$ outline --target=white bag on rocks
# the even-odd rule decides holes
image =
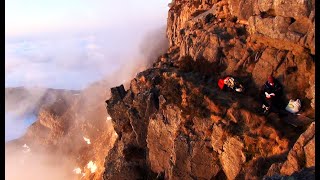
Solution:
[[[301,101],[298,99],[295,101],[291,99],[290,100],[288,104],[285,109],[289,112],[294,113],[300,112],[299,111],[301,107]]]

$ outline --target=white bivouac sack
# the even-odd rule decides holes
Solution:
[[[290,100],[288,104],[285,109],[289,112],[294,113],[300,112],[299,111],[301,107],[301,101],[298,99],[295,101],[291,99]]]

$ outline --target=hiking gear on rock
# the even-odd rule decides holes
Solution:
[[[289,112],[294,113],[292,114],[299,112],[299,111],[301,107],[301,101],[298,99],[295,101],[291,99],[290,100],[288,104],[285,109]]]
[[[241,88],[236,88],[235,90],[238,92],[242,92],[244,90]]]
[[[218,84],[219,88],[223,90],[226,86],[227,87],[237,92],[243,92],[244,89],[242,85],[232,77],[228,76],[227,77],[223,79],[219,79],[218,82]]]
[[[228,77],[224,79],[224,84],[226,84],[229,88],[233,89],[235,84],[235,82],[234,78],[230,77]]]

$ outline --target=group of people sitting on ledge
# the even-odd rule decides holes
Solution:
[[[259,94],[259,98],[261,102],[262,106],[261,107],[262,112],[267,115],[271,111],[278,111],[284,108],[284,104],[281,97],[283,93],[283,88],[279,81],[276,79],[271,75],[270,75],[267,80],[262,86],[260,89]],[[218,80],[218,85],[220,89],[225,90],[227,89],[238,92],[244,92],[244,86],[237,80],[233,77],[232,76],[228,76]],[[287,107],[286,110],[290,111]],[[300,99],[298,102],[300,103]],[[302,104],[300,104],[299,109],[301,105]]]

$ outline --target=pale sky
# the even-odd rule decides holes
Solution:
[[[111,79],[114,84],[110,84],[108,88],[118,85],[132,78],[131,76],[151,61],[156,60],[146,58],[150,54],[156,54],[160,52],[153,52],[159,45],[160,40],[165,40],[165,28],[167,21],[168,4],[171,0],[71,0],[5,0],[5,87],[25,86],[29,87],[36,86],[63,89],[82,89],[92,83],[104,78]],[[10,116],[6,111],[5,123],[6,141],[20,136],[30,124],[28,117],[22,117],[12,111]]]
[[[49,32],[56,32],[60,31],[65,32],[83,31],[95,29],[99,29],[117,27],[132,23],[133,24],[137,22],[163,21],[167,17],[168,3],[172,0],[128,0],[124,1],[114,0],[5,0],[5,31],[6,37],[27,34]]]
[[[114,0],[5,0],[5,53],[6,87],[30,85],[38,85],[55,88],[74,88],[79,89],[107,73],[111,72],[118,66],[125,61],[134,61],[134,56],[138,56],[139,48],[144,36],[153,30],[162,27],[164,30],[167,20],[168,4],[170,0],[128,0],[124,1]]]

